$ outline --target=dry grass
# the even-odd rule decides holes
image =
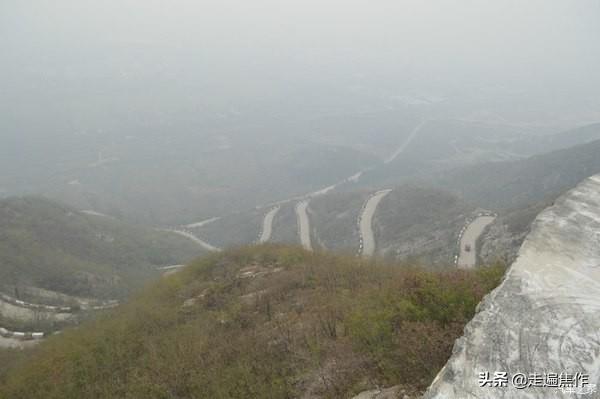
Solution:
[[[38,348],[26,363],[9,373],[0,391],[8,398],[278,398],[306,397],[343,398],[371,387],[403,384],[417,391],[425,387],[449,357],[454,340],[461,335],[464,324],[472,317],[476,305],[484,295],[499,283],[504,268],[498,266],[472,271],[431,272],[405,265],[390,265],[324,254],[311,254],[294,247],[260,246],[244,248],[200,260],[181,272],[164,279],[141,293],[138,297],[109,316],[53,338]]]

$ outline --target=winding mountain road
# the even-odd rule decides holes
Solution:
[[[0,336],[0,348],[5,348],[20,349],[31,346],[35,345],[41,341],[39,340],[25,340],[7,337]]]
[[[195,242],[205,249],[212,252],[220,252],[221,249],[210,244],[202,240],[189,231],[178,229],[160,229],[163,231],[174,233],[189,239]]]
[[[263,220],[262,232],[261,233],[258,242],[261,243],[265,243],[269,241],[272,235],[273,226],[273,222],[274,218],[279,211],[281,206],[276,206],[269,211],[265,216]]]
[[[310,234],[310,221],[307,212],[308,204],[310,199],[327,194],[346,183],[356,183],[362,177],[365,172],[372,170],[375,166],[369,166],[333,184],[307,194],[258,206],[257,208],[274,206],[265,216],[258,241],[260,243],[268,242],[271,237],[273,220],[282,205],[295,201],[299,201],[296,205],[295,210],[297,218],[298,229],[301,245],[308,250],[312,250]],[[361,231],[361,252],[366,255],[374,253],[375,245],[372,230],[370,226],[373,215],[379,202],[390,190],[383,190],[375,194],[380,199],[373,199],[373,202],[365,206],[365,212],[360,219]],[[406,139],[394,152],[391,156],[384,160],[385,164],[391,163],[406,150],[412,141],[427,122],[427,120],[423,120],[412,130]],[[188,238],[196,242],[209,251],[220,251],[220,248],[215,247],[200,239],[190,232],[183,229],[165,229]],[[197,228],[216,221],[221,217],[215,217],[210,219],[181,226],[185,228]],[[362,248],[363,240],[367,240],[366,250]]]
[[[363,208],[363,212],[359,218],[359,224],[360,240],[359,253],[364,256],[371,256],[374,254],[376,246],[372,225],[374,216],[378,206],[382,199],[392,191],[390,188],[385,190],[382,190],[375,193],[368,199]]]
[[[222,217],[214,217],[209,219],[198,222],[193,223],[185,225],[184,227],[189,228],[197,228],[202,227],[213,222],[217,221]]]
[[[496,217],[492,215],[480,215],[471,222],[468,225],[461,234],[459,256],[457,262],[457,266],[460,268],[472,268],[476,266],[477,260],[477,241],[478,239],[484,231],[486,227],[493,223]]]
[[[359,218],[360,242],[359,253],[365,256],[372,256],[375,251],[375,241],[372,229],[372,220],[380,201],[393,190],[386,189],[376,192],[367,202],[364,207],[362,215]],[[366,171],[373,167],[362,170],[349,177],[344,179],[339,182],[309,194],[297,204],[296,210],[300,240],[305,249],[312,250],[310,235],[310,223],[307,212],[308,203],[311,198],[327,194],[335,189],[341,184],[351,182],[357,182]],[[395,150],[393,154],[384,161],[385,164],[391,163],[406,150],[412,141],[428,121],[424,120],[415,126],[404,142]]]

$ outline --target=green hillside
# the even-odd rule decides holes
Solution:
[[[70,295],[99,298],[117,298],[125,296],[132,288],[138,287],[151,277],[157,275],[156,267],[182,263],[202,253],[194,243],[176,235],[130,225],[108,217],[88,215],[58,203],[38,197],[6,198],[0,202],[0,290],[12,295],[16,292],[24,292],[26,287],[34,287]]]
[[[358,224],[357,220],[361,213],[362,208],[372,191],[360,190],[362,191],[344,192],[335,192],[315,198],[310,201],[310,213],[312,230],[311,232],[314,244],[329,250],[339,250],[355,253],[358,247],[359,237]]]
[[[250,211],[237,213],[220,217],[219,219],[198,228],[191,228],[192,232],[200,237],[206,238],[211,244],[223,248],[242,245],[254,242],[258,237],[258,233],[261,228],[264,215],[264,210],[251,209]]]
[[[513,141],[507,144],[508,150],[518,154],[532,156],[568,148],[598,140],[600,139],[600,123],[592,123],[576,128],[552,134],[539,136],[537,135],[524,137]]]
[[[282,204],[281,208],[275,217],[274,216],[273,225],[272,242],[279,243],[287,243],[287,244],[299,242],[297,219],[295,211],[295,207],[296,203],[292,202]]]
[[[433,179],[436,184],[461,194],[466,199],[480,206],[495,209],[515,209],[528,206],[541,201],[552,200],[581,181],[585,178],[600,172],[600,140],[589,143],[517,161],[505,162],[496,162],[458,169],[445,173],[440,173]]]
[[[464,201],[459,197],[444,190],[407,184],[397,188],[383,199],[374,218],[374,230],[378,247],[378,253],[389,258],[398,258],[403,259],[409,257],[419,260],[431,265],[445,267],[452,261],[456,248],[456,241],[459,232],[467,219],[475,213],[476,207]]]
[[[376,212],[373,225],[379,255],[391,259],[418,259],[431,266],[446,266],[452,261],[456,245],[456,240],[458,233],[468,217],[475,213],[477,207],[464,201],[458,196],[445,190],[411,184],[405,184],[394,188],[392,192],[383,199]],[[333,250],[355,253],[358,247],[359,236],[358,218],[364,205],[372,191],[337,192],[313,199],[310,203],[313,242],[322,247]]]
[[[164,278],[106,316],[48,339],[4,375],[0,377],[0,397],[37,399],[150,398],[346,398],[376,386],[402,385],[407,392],[418,392],[428,385],[450,355],[454,343],[482,297],[499,283],[504,270],[500,265],[469,271],[454,270],[438,273],[403,265],[391,265],[320,253],[313,254],[294,247],[261,246],[238,249],[198,260],[182,271]]]

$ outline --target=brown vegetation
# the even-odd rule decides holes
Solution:
[[[39,347],[27,361],[0,380],[0,398],[282,398],[303,397],[344,398],[376,386],[405,385],[416,391],[423,389],[448,359],[455,339],[461,335],[464,324],[474,315],[476,303],[499,282],[504,268],[498,266],[469,271],[432,272],[404,265],[393,265],[323,254],[311,254],[295,247],[260,246],[239,249],[199,260],[181,272],[165,278],[108,316],[53,338]]]

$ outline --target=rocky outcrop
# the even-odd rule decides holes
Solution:
[[[425,398],[479,398],[597,398],[592,385],[600,383],[600,175],[588,179],[556,201],[554,205],[542,212],[538,217],[501,285],[484,299],[472,321],[466,326],[464,336],[457,341],[452,356],[426,393]],[[567,387],[574,383],[580,387]]]

